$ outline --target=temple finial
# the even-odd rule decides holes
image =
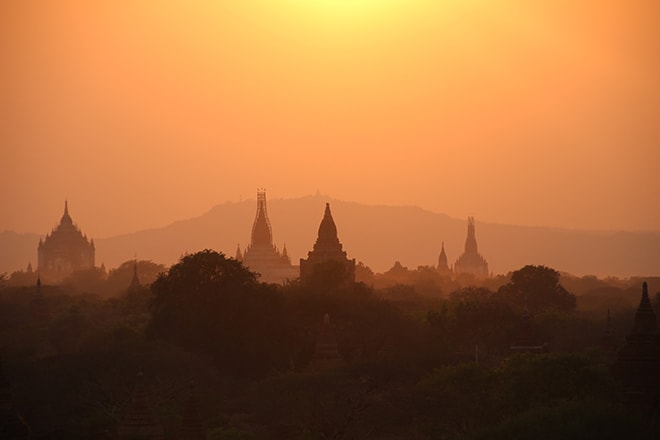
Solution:
[[[73,222],[70,216],[68,209],[68,200],[65,199],[64,212],[62,216],[60,224],[63,225],[68,226],[73,225]]]

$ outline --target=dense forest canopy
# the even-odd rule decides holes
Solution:
[[[600,438],[656,438],[657,414],[643,418],[627,409],[621,387],[609,368],[630,330],[641,290],[625,280],[569,277],[544,266],[526,266],[505,277],[478,280],[449,278],[425,266],[412,271],[400,265],[381,275],[361,267],[367,282],[345,283],[332,279],[341,276],[332,266],[321,267],[310,283],[264,284],[238,261],[209,249],[184,256],[169,269],[145,261],[128,261],[98,281],[78,273],[60,286],[13,286],[5,276],[0,289],[0,348],[14,408],[31,427],[34,438],[106,438],[113,435],[129,407],[138,372],[142,372],[151,410],[168,438],[175,438],[182,422],[191,379],[196,383],[199,412],[209,439],[262,438],[427,438],[431,439],[538,438],[540,429],[550,438],[583,438],[586,433],[600,433]],[[336,363],[325,365],[317,359],[321,332],[326,331],[337,355]],[[513,353],[510,348],[523,338],[543,348],[538,353]],[[138,273],[141,286],[129,289],[132,274]],[[651,292],[652,302],[657,311],[659,296]]]

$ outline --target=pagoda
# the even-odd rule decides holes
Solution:
[[[625,399],[629,405],[645,415],[659,410],[660,394],[660,333],[658,333],[656,317],[649,298],[647,282],[644,282],[642,288],[642,297],[636,313],[633,327],[631,332],[628,336],[625,344],[619,352],[618,358],[612,368],[612,373],[623,386]]]
[[[131,282],[129,286],[128,287],[127,292],[130,294],[139,293],[142,289],[143,288],[139,280],[138,273],[138,267],[137,260],[134,261],[133,270],[133,274]]]
[[[463,273],[471,274],[478,277],[487,277],[489,274],[487,261],[479,254],[477,244],[475,230],[475,222],[473,217],[468,217],[468,223],[467,236],[465,244],[465,251],[457,260],[454,265],[454,272],[458,274]]]
[[[448,260],[445,251],[444,242],[442,242],[441,251],[440,256],[439,254],[438,262],[437,271],[441,273],[442,274],[449,274],[451,271],[448,265]]]
[[[260,274],[260,281],[271,283],[282,283],[288,279],[293,279],[297,278],[298,272],[296,267],[291,264],[285,245],[281,253],[273,243],[271,225],[267,214],[266,195],[265,190],[258,190],[257,195],[257,210],[252,229],[251,241],[242,254],[239,246],[237,249],[236,258],[252,271]]]
[[[43,280],[47,282],[60,282],[74,271],[93,268],[95,263],[95,248],[93,239],[90,241],[73,222],[69,214],[67,201],[65,200],[64,211],[59,224],[51,233],[46,235],[45,239],[38,242],[38,271]]]
[[[336,226],[332,216],[329,203],[326,203],[324,216],[319,227],[317,239],[313,247],[312,251],[308,252],[308,259],[300,259],[300,275],[301,281],[306,282],[312,278],[316,267],[321,264],[332,261],[336,262],[342,265],[344,269],[343,274],[345,281],[355,282],[355,259],[348,259],[347,254],[343,249],[341,244],[338,238]]]

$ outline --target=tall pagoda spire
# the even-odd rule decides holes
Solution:
[[[454,265],[454,271],[457,273],[467,273],[481,277],[486,277],[489,275],[488,268],[488,264],[484,257],[479,254],[477,244],[475,229],[475,221],[473,216],[468,217],[467,234],[464,253],[460,255]]]
[[[626,343],[619,352],[618,357],[612,368],[613,375],[623,384],[624,398],[636,411],[641,411],[643,417],[652,412],[654,407],[657,411],[657,403],[660,399],[660,377],[658,373],[660,369],[660,335],[657,330],[656,316],[652,308],[648,294],[648,287],[645,281],[642,287],[642,295],[639,306],[636,312],[634,324],[632,330],[626,339]]]
[[[443,240],[441,248],[441,252],[438,259],[438,268],[437,266],[438,271],[443,272],[449,272],[449,269],[447,257],[445,251],[444,245],[444,241]]]
[[[242,262],[246,267],[260,275],[260,280],[264,282],[273,283],[281,283],[288,279],[294,279],[297,274],[296,268],[290,264],[290,261],[283,259],[277,248],[273,243],[273,237],[272,230],[267,211],[266,194],[264,189],[258,189],[257,194],[257,210],[253,225],[250,244],[244,248],[241,254],[239,245],[236,252],[236,259]]]
[[[134,260],[133,271],[133,276],[130,285],[129,284],[128,292],[135,292],[140,290],[141,286],[138,275],[138,265],[137,260],[138,259]]]
[[[473,216],[468,217],[467,234],[465,245],[465,253],[477,253],[478,251],[475,230],[475,221]]]
[[[252,230],[251,241],[251,246],[272,246],[272,229],[267,215],[266,198],[265,190],[261,189],[257,191],[257,211]]]
[[[636,312],[634,324],[632,332],[637,334],[648,333],[657,333],[657,325],[656,316],[651,304],[648,292],[648,286],[646,282],[643,282],[642,297],[638,308]]]

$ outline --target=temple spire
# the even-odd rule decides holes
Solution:
[[[257,191],[257,211],[252,230],[251,241],[251,246],[272,246],[272,229],[267,215],[266,198],[265,190],[261,189]]]
[[[314,246],[314,249],[325,248],[337,248],[341,249],[341,245],[338,238],[336,226],[331,212],[329,203],[326,203],[324,215],[319,227],[317,240]]]
[[[475,221],[473,216],[468,217],[467,235],[465,245],[465,253],[477,253],[478,251],[475,230]]]
[[[236,260],[242,262],[244,266],[248,268],[252,271],[260,274],[260,281],[271,283],[281,283],[288,279],[294,279],[297,274],[297,270],[287,259],[283,259],[282,256],[273,242],[273,235],[271,226],[267,211],[266,194],[265,189],[257,189],[257,209],[253,225],[250,243],[241,252],[240,245],[237,246],[236,253]]]
[[[64,212],[60,222],[60,225],[73,225],[73,222],[69,214],[68,207],[68,202],[69,201],[65,200]]]
[[[443,240],[441,248],[441,252],[438,259],[438,268],[437,266],[438,271],[443,272],[448,272],[449,270],[448,262],[444,246],[444,242]]]
[[[133,271],[133,277],[128,289],[129,292],[135,292],[139,290],[140,290],[141,286],[138,275],[138,267],[137,260],[138,259],[134,260]]]
[[[656,316],[651,304],[648,292],[648,287],[646,282],[643,282],[643,288],[641,301],[635,316],[635,320],[633,329],[633,333],[655,333],[657,330],[657,325]]]
[[[480,277],[487,277],[489,274],[487,261],[479,254],[477,244],[475,229],[475,221],[473,216],[468,217],[467,234],[465,245],[465,250],[463,254],[459,256],[454,265],[454,271],[457,273],[468,273]]]
[[[332,260],[343,266],[343,282],[354,282],[355,278],[355,259],[349,260],[346,255],[338,238],[336,226],[331,212],[329,203],[326,203],[324,215],[322,220],[319,226],[317,239],[313,246],[312,251],[308,252],[308,259],[300,259],[300,278],[304,283],[312,279],[319,263],[325,263]]]

